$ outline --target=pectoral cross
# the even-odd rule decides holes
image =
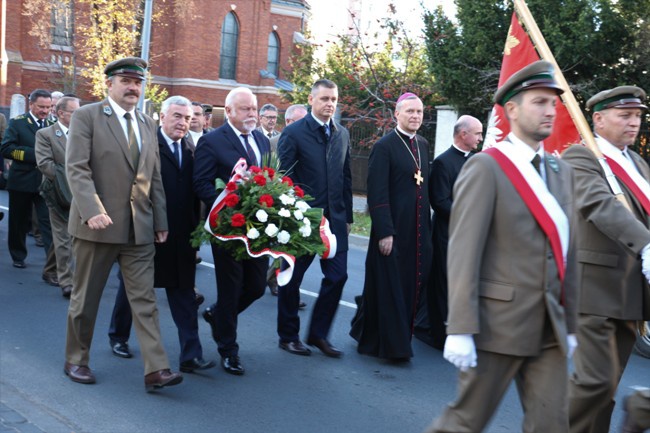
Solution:
[[[423,178],[421,175],[421,171],[419,168],[417,171],[413,176],[416,182],[417,186],[420,186],[424,179]]]

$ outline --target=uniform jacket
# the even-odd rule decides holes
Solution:
[[[329,220],[332,232],[337,236],[337,251],[347,251],[348,247],[347,223],[353,222],[350,158],[350,141],[348,131],[340,125],[332,121],[331,138],[327,139],[323,127],[309,114],[284,128],[278,144],[278,153],[281,169],[287,171],[294,182],[302,187],[306,193],[314,198],[309,204],[313,207],[324,208],[324,214]]]
[[[3,157],[14,161],[9,170],[9,175],[6,189],[24,192],[37,193],[42,179],[41,173],[36,167],[35,144],[35,135],[39,128],[29,113],[15,117],[10,120],[0,148]],[[45,120],[48,126],[52,124],[49,120]]]
[[[575,240],[575,222],[573,190],[574,180],[573,171],[569,165],[547,154],[545,160],[548,188],[566,214],[570,225],[570,236],[564,285],[564,305],[561,305],[561,286],[549,241],[512,184],[493,157],[486,154],[476,154],[464,166],[453,189],[455,200],[452,207],[448,256],[449,300],[448,334],[473,334],[477,349],[515,356],[536,356],[541,352],[546,316],[549,317],[557,341],[566,354],[566,335],[576,332],[576,317],[575,302],[577,279]],[[549,166],[549,158],[553,158],[555,162]]]
[[[195,151],[195,166],[193,180],[194,190],[197,195],[205,204],[209,212],[218,194],[215,188],[215,179],[219,178],[226,182],[230,179],[233,167],[240,158],[246,158],[248,165],[257,165],[250,161],[241,141],[229,123],[225,124],[200,138]],[[262,134],[255,130],[251,132],[258,146],[262,161],[269,158],[269,140]]]
[[[50,207],[56,207],[61,211],[69,209],[69,187],[65,175],[65,157],[67,136],[60,127],[59,123],[56,123],[49,127],[40,129],[36,134],[35,153],[38,168],[43,175],[41,187],[41,193]],[[68,197],[65,204],[60,198],[64,196]]]
[[[627,210],[613,195],[606,181],[604,173],[593,153],[583,146],[575,145],[565,151],[562,159],[572,165],[576,174],[576,196],[578,213],[579,248],[578,253],[580,284],[579,312],[624,320],[650,320],[650,290],[641,272],[640,252],[650,241],[650,222],[642,207],[623,182],[619,180],[619,184],[632,210]],[[629,154],[644,179],[650,180],[650,168],[638,154],[628,149]]]
[[[190,241],[193,230],[197,227],[199,220],[199,202],[192,189],[192,179],[194,164],[194,157],[187,138],[180,139],[181,167],[179,167],[173,154],[159,128],[157,135],[161,164],[161,173],[166,199],[169,231],[167,241],[156,245],[155,266],[155,287],[162,287],[190,289],[194,287],[196,264],[195,249],[191,245]]]
[[[109,102],[105,101],[87,105],[75,111],[71,121],[66,153],[66,173],[73,197],[68,228],[71,235],[88,241],[123,244],[128,242],[130,226],[134,228],[135,244],[140,245],[154,243],[154,232],[167,230],[165,198],[160,172],[160,162],[155,121],[139,111],[136,115],[142,143],[138,168],[133,166],[126,136]],[[90,230],[86,222],[92,217],[106,212],[114,223],[104,230]]]

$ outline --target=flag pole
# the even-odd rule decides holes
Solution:
[[[617,199],[630,211],[630,206],[625,197],[618,182],[596,142],[593,134],[568,84],[551,51],[524,0],[513,0],[515,10],[518,16],[524,24],[527,31],[541,58],[553,64],[555,72],[555,78],[564,89],[564,92],[561,97],[573,121],[587,148],[591,150],[595,155],[604,171],[611,190]]]

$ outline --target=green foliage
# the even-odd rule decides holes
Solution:
[[[649,67],[650,57],[650,0],[528,0],[527,4],[573,91],[579,101],[583,101],[598,91],[624,84],[633,84],[648,89],[650,85]],[[493,104],[492,97],[497,86],[503,49],[513,9],[512,3],[501,0],[456,0],[458,11],[456,25],[439,9],[424,12],[425,37],[430,71],[436,76],[439,91],[444,98],[461,113],[471,114],[479,118],[486,118]]]

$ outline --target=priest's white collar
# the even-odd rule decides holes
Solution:
[[[454,147],[456,149],[466,157],[472,152],[470,151],[466,151],[462,149],[461,149],[454,143],[452,143],[452,147]]]
[[[410,139],[413,139],[416,135],[416,133],[408,133],[403,130],[397,124],[396,128],[399,132],[405,136],[406,136]]]

